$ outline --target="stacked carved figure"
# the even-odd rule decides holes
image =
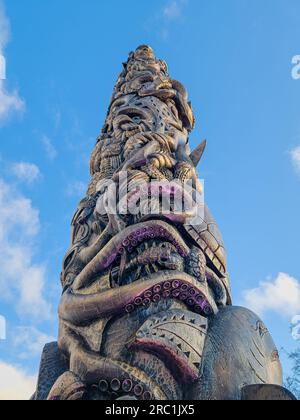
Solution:
[[[185,193],[185,184],[191,184],[192,189],[186,200],[194,201],[194,195],[202,194],[202,187],[196,170],[205,148],[205,141],[192,152],[189,145],[189,135],[194,127],[194,117],[187,93],[182,84],[170,78],[166,63],[156,58],[151,47],[142,46],[130,55],[115,86],[105,124],[91,157],[91,181],[86,196],[80,203],[72,221],[72,244],[64,259],[61,279],[63,291],[59,308],[59,341],[45,347],[35,399],[64,400],[116,400],[120,399],[159,400],[248,399],[265,395],[290,399],[290,395],[282,387],[282,374],[278,353],[268,331],[260,319],[250,311],[232,306],[225,251],[219,230],[207,206],[203,205],[195,220],[195,205],[181,211],[175,210],[173,200]],[[169,211],[164,211],[159,204],[167,195],[172,201]],[[157,199],[149,212],[149,199],[153,194]],[[115,211],[111,211],[109,204],[113,195],[116,202]],[[138,203],[138,212],[129,210]],[[115,186],[115,195],[110,188],[111,183]]]

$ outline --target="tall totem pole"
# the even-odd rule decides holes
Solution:
[[[187,93],[181,83],[170,78],[166,63],[157,59],[149,46],[142,46],[130,55],[116,84],[104,127],[92,154],[90,167],[92,179],[85,198],[80,202],[72,222],[72,244],[64,259],[61,280],[63,290],[59,310],[59,342],[47,345],[43,353],[37,390],[34,398],[38,400],[115,400],[119,399],[158,400],[248,399],[276,394],[282,398],[290,398],[282,387],[282,372],[277,350],[268,331],[260,319],[250,311],[232,306],[224,246],[216,224],[206,205],[201,204],[194,198],[203,193],[196,171],[205,147],[205,142],[191,152],[189,145],[189,134],[194,127],[194,117]],[[193,204],[179,210],[175,208],[178,201]],[[170,209],[165,210],[161,202],[169,198]],[[190,194],[186,189],[187,184],[191,186]]]

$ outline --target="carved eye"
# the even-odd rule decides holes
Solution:
[[[132,118],[133,122],[137,124],[139,124],[141,122],[141,118],[137,116],[136,116]]]
[[[72,261],[76,251],[74,249],[70,254],[66,256],[63,266],[64,270],[66,270]]]

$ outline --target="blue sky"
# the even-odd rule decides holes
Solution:
[[[235,303],[246,305],[260,312],[269,327],[279,348],[294,349],[297,343],[292,337],[290,327],[291,319],[300,312],[299,220],[300,208],[300,79],[292,78],[292,58],[300,54],[300,0],[153,0],[149,1],[91,0],[7,0],[0,2],[0,54],[6,59],[6,81],[0,81],[0,313],[7,320],[7,339],[0,341],[0,399],[11,396],[23,398],[32,392],[42,344],[57,336],[56,310],[60,294],[59,275],[63,256],[69,245],[71,217],[89,179],[88,161],[96,138],[102,126],[114,84],[128,53],[142,43],[151,44],[158,56],[168,62],[171,75],[185,84],[190,94],[198,124],[190,139],[194,146],[204,138],[208,139],[208,146],[199,173],[205,180],[206,198],[222,231],[228,252],[230,273]],[[290,367],[283,353],[284,368],[288,374]]]

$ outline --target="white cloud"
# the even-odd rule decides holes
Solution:
[[[19,352],[18,357],[21,359],[29,359],[36,356],[40,356],[45,345],[46,344],[51,342],[56,341],[56,339],[44,333],[33,327],[17,327],[14,331],[13,346],[23,350]]]
[[[69,184],[66,191],[66,194],[71,197],[80,197],[85,196],[87,187],[86,188],[86,184],[80,181],[76,181],[74,182]]]
[[[10,27],[9,22],[5,14],[3,2],[4,1],[0,0],[0,47],[0,51],[3,51],[9,39]]]
[[[166,0],[163,5],[155,16],[150,18],[149,22],[147,24],[147,29],[151,26],[151,32],[156,31],[160,39],[164,41],[168,41],[170,37],[171,31],[175,29],[174,23],[182,23],[184,20],[184,14],[185,10],[190,0]]]
[[[183,10],[187,3],[187,0],[170,0],[166,5],[163,10],[163,14],[166,19],[171,20],[176,20],[182,16]]]
[[[265,312],[274,312],[280,315],[292,317],[300,313],[300,283],[296,278],[284,273],[279,273],[277,277],[272,281],[261,282],[258,288],[251,289],[244,292],[244,304],[258,314],[262,316]]]
[[[19,163],[14,163],[11,168],[12,174],[16,177],[21,181],[28,184],[32,184],[33,182],[37,180],[41,177],[41,173],[39,168],[37,165],[25,162],[17,162]]]
[[[5,122],[12,112],[17,111],[23,111],[25,107],[24,101],[20,98],[17,91],[14,91],[10,93],[6,92],[4,84],[6,83],[2,80],[0,80],[0,123]]]
[[[59,109],[55,109],[53,112],[54,125],[56,130],[60,127],[62,119],[62,114],[60,110]]]
[[[40,228],[39,214],[38,210],[34,209],[30,200],[23,196],[17,191],[0,179],[0,265],[1,269],[0,274],[0,301],[3,299],[13,302],[18,313],[23,316],[26,315],[35,317],[40,320],[47,320],[51,318],[51,309],[44,297],[44,290],[46,274],[46,270],[44,265],[34,263],[35,240]]]
[[[11,113],[16,111],[19,112],[25,110],[25,105],[24,101],[20,98],[18,92],[15,90],[11,92],[7,92],[5,85],[5,74],[2,74],[3,79],[0,82],[0,123],[3,123],[9,117]],[[5,58],[4,51],[8,41],[9,37],[9,23],[4,10],[3,2],[0,0],[0,53],[2,65],[2,69],[1,73],[5,73]]]
[[[54,160],[57,156],[57,152],[51,140],[51,139],[44,135],[42,138],[42,143],[46,152],[47,156],[50,160]]]
[[[292,161],[294,166],[296,170],[299,174],[300,176],[300,146],[299,146],[295,148],[290,152]]]
[[[37,379],[36,377],[28,375],[23,371],[19,368],[8,364],[0,360],[0,400],[29,400],[35,391]]]

